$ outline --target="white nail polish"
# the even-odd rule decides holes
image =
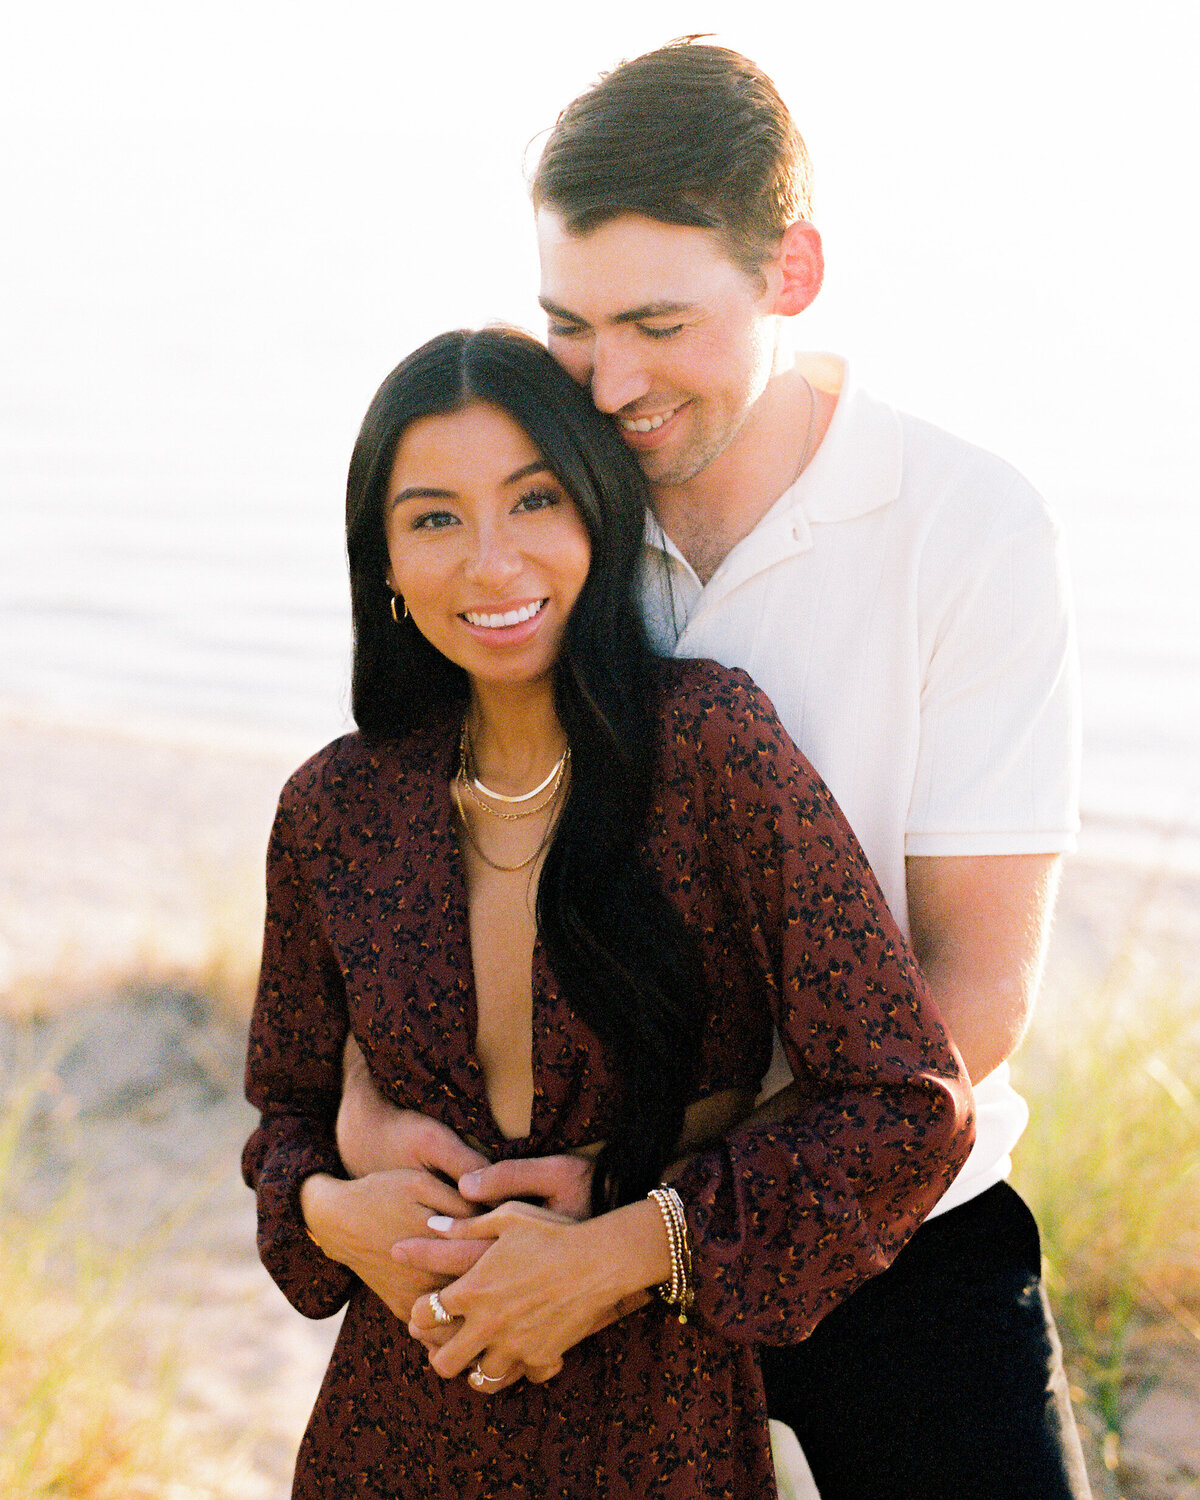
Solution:
[[[452,1217],[441,1215],[433,1215],[427,1219],[427,1228],[436,1233],[446,1233],[454,1227],[455,1221]]]

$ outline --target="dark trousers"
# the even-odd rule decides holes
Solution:
[[[1086,1500],[1090,1493],[1061,1359],[1061,1349],[1041,1284],[1039,1235],[1031,1213],[1018,1194],[1002,1182],[970,1202],[924,1224],[889,1269],[863,1286],[828,1316],[802,1345],[760,1349],[770,1414],[794,1427],[824,1500]]]

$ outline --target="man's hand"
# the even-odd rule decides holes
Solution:
[[[338,1149],[347,1171],[356,1177],[401,1168],[421,1168],[458,1183],[462,1196],[471,1203],[492,1206],[510,1199],[538,1199],[548,1210],[577,1220],[590,1216],[592,1164],[585,1156],[565,1155],[489,1164],[484,1156],[463,1143],[451,1129],[417,1112],[397,1109],[378,1093],[356,1040],[350,1035],[345,1046],[342,1099],[336,1129]]]
[[[551,1213],[574,1220],[581,1220],[590,1216],[593,1161],[583,1156],[565,1154],[554,1156],[505,1161],[467,1172],[458,1178],[459,1193],[472,1204],[497,1205],[508,1200],[536,1199]]]
[[[469,1147],[450,1128],[414,1111],[401,1110],[383,1099],[374,1085],[361,1050],[351,1034],[345,1045],[342,1099],[336,1125],[337,1145],[345,1168],[354,1178],[397,1169],[423,1169],[452,1182],[464,1174],[488,1166],[486,1157]]]
[[[348,1267],[382,1300],[403,1324],[408,1322],[415,1299],[471,1268],[486,1248],[486,1242],[467,1240],[455,1242],[456,1256],[442,1255],[448,1269],[442,1273],[425,1271],[412,1261],[400,1261],[390,1252],[398,1238],[427,1235],[430,1216],[443,1216],[445,1223],[473,1215],[474,1211],[451,1186],[425,1170],[401,1169],[346,1182],[321,1173],[307,1178],[301,1188],[301,1207],[310,1235],[328,1257]],[[437,1247],[444,1252],[448,1247],[439,1241]]]

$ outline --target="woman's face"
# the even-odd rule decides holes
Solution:
[[[404,599],[415,625],[436,649],[481,683],[528,683],[548,677],[559,654],[565,624],[587,577],[591,556],[589,536],[574,504],[524,430],[501,409],[476,401],[458,412],[419,419],[406,429],[396,452],[385,501],[384,523],[389,557],[388,585]]]

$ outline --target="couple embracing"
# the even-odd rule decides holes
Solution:
[[[795,1428],[823,1497],[1080,1497],[1088,1492],[1029,1212],[1004,1179],[1026,1114],[1006,1072],[1034,999],[1061,855],[1074,837],[1076,711],[1071,633],[1056,532],[1035,492],[1002,462],[877,401],[830,355],[785,355],[782,331],[818,294],[823,267],[802,140],[769,78],[739,55],[689,40],[627,62],[566,108],[548,139],[533,185],[549,349],[503,329],[442,335],[393,370],[368,410],[350,466],[346,520],[355,631],[352,734],[317,754],[284,788],[269,850],[267,930],[246,1078],[262,1120],[244,1152],[264,1263],[302,1313],[347,1312],[296,1466],[295,1497],[765,1497],[775,1494],[767,1415]]]

